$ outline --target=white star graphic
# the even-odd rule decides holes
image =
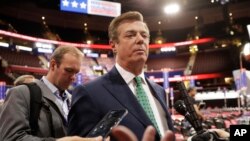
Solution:
[[[81,4],[80,2],[80,6],[82,9],[86,9],[86,5],[83,1]]]
[[[71,2],[71,4],[73,8],[77,8],[78,7],[78,3],[74,0],[75,1]]]
[[[63,6],[68,7],[69,3],[69,1],[65,0],[62,1],[63,5]]]

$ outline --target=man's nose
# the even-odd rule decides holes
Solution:
[[[71,77],[71,81],[74,82],[76,79],[76,74],[73,74]]]
[[[144,39],[142,35],[138,33],[136,37],[136,43],[142,44],[143,42],[144,44]]]

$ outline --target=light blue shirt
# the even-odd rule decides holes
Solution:
[[[71,101],[69,95],[70,95],[68,91],[66,89],[64,92],[62,95],[63,96],[61,96],[59,91],[57,87],[56,87],[49,81],[47,79],[44,75],[42,78],[42,80],[45,84],[52,92],[56,97],[56,101],[57,99],[56,103],[58,103],[62,106],[57,108],[61,109],[63,111],[63,115],[67,122],[67,117],[69,112],[69,108],[70,102]]]

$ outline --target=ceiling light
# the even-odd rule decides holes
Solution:
[[[91,40],[87,40],[86,43],[88,44],[92,44],[92,41]]]
[[[246,57],[247,56],[250,54],[250,43],[249,42],[245,44],[243,48],[243,53]]]
[[[164,42],[160,39],[155,42],[158,44],[162,44]]]
[[[32,50],[32,48],[30,47],[18,45],[16,45],[16,49],[18,50],[22,50],[31,52]]]
[[[230,32],[230,35],[234,35],[234,31],[232,29]]]
[[[7,47],[9,47],[9,43],[1,42],[0,41],[0,46],[3,47],[9,48]]]
[[[170,4],[164,7],[164,12],[167,14],[174,14],[178,12],[179,12],[180,8],[180,5],[176,3],[171,3],[173,4]]]
[[[250,39],[250,24],[248,26],[247,24],[247,28],[249,37]]]

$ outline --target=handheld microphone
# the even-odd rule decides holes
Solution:
[[[177,112],[184,116],[186,120],[190,123],[192,127],[196,127],[195,126],[192,120],[191,116],[187,110],[183,100],[179,100],[175,102],[174,107]]]
[[[191,104],[190,98],[187,97],[189,97],[185,86],[183,82],[179,82],[177,83],[178,85],[179,91],[181,92],[183,100],[185,104],[186,109],[186,113],[189,113],[189,116],[185,116],[185,115],[183,116],[188,117],[187,119],[193,127],[195,130],[197,134],[199,134],[205,132],[202,126],[201,122],[198,118],[197,114],[192,103]]]
[[[174,105],[175,110],[185,117],[195,130],[197,134],[194,136],[193,136],[191,140],[194,141],[208,141],[206,140],[213,141],[228,141],[228,138],[220,138],[218,134],[215,132],[205,131],[202,126],[201,122],[198,118],[197,114],[191,102],[186,89],[183,83],[184,82],[178,82],[178,87],[180,92],[181,92],[183,100],[178,100]]]

